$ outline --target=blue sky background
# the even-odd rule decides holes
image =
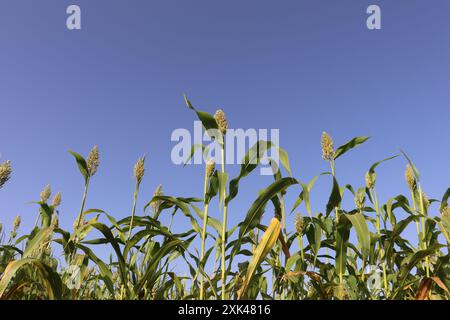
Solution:
[[[183,105],[184,92],[198,108],[213,113],[218,106],[226,110],[231,128],[280,128],[281,145],[289,154],[294,175],[306,182],[329,167],[321,160],[320,137],[323,129],[331,134],[337,146],[358,135],[372,136],[366,144],[346,155],[337,162],[337,175],[341,184],[351,183],[355,188],[364,185],[364,174],[375,161],[397,153],[400,146],[409,153],[421,172],[424,189],[431,197],[440,199],[450,184],[449,112],[450,36],[450,2],[445,0],[423,1],[352,1],[348,0],[218,1],[203,0],[181,1],[164,0],[154,1],[61,1],[1,0],[0,5],[0,161],[11,160],[14,172],[12,178],[0,192],[0,220],[8,230],[16,214],[21,214],[24,229],[29,230],[34,222],[38,207],[27,202],[39,199],[40,190],[47,184],[62,192],[63,201],[60,210],[60,225],[69,230],[78,212],[82,194],[82,179],[68,150],[72,149],[85,155],[95,143],[100,146],[101,164],[97,174],[92,180],[86,208],[100,208],[119,218],[130,214],[134,187],[133,166],[138,156],[147,153],[147,168],[138,205],[140,209],[151,197],[155,187],[162,182],[166,195],[202,197],[203,168],[199,166],[182,167],[171,164],[171,132],[177,128],[193,129],[194,114]],[[378,167],[378,193],[383,204],[389,197],[408,192],[404,179],[405,159],[398,158]],[[242,220],[258,192],[272,182],[272,178],[253,175],[242,182],[241,192],[230,208],[230,226]],[[313,212],[324,211],[330,188],[329,177],[321,177],[313,191]],[[66,6],[77,3],[82,9],[82,31],[66,30]],[[366,8],[371,4],[379,4],[382,10],[382,31],[369,31],[366,27]],[[185,229],[190,221],[178,215],[173,228]],[[290,188],[287,207],[291,208],[299,189]],[[230,166],[231,176],[237,175],[238,166]],[[212,209],[211,215],[219,218],[217,211]],[[430,214],[438,214],[436,205]],[[292,229],[293,215],[288,220]],[[414,238],[414,227],[409,234]]]

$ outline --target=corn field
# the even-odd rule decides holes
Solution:
[[[322,157],[325,171],[310,181],[301,181],[292,174],[287,152],[268,141],[259,141],[247,151],[237,176],[229,177],[225,163],[225,141],[228,125],[224,110],[219,110],[214,114],[197,110],[186,97],[185,103],[196,119],[201,121],[205,130],[217,130],[215,140],[221,147],[221,163],[207,162],[200,177],[204,190],[189,190],[190,196],[165,195],[160,186],[142,209],[137,207],[141,183],[145,176],[146,156],[137,160],[134,167],[135,189],[129,215],[119,220],[112,214],[97,208],[86,208],[90,188],[95,188],[95,176],[100,164],[99,150],[95,145],[86,158],[76,152],[70,151],[81,174],[84,190],[78,211],[61,213],[74,219],[73,230],[62,230],[58,222],[61,193],[52,195],[50,186],[45,187],[36,203],[37,215],[34,227],[29,233],[21,233],[21,218],[17,216],[10,231],[0,224],[0,299],[73,299],[206,300],[250,299],[279,300],[446,300],[450,298],[450,208],[448,202],[450,187],[435,199],[426,195],[426,187],[421,184],[420,173],[409,156],[403,151],[368,166],[364,186],[343,185],[337,173],[340,158],[367,141],[368,137],[356,137],[336,148],[330,136],[324,132],[321,138]],[[260,191],[247,207],[232,210],[242,222],[229,226],[228,214],[247,176],[254,174],[265,152],[271,148],[278,148],[281,170],[274,170],[273,182]],[[377,181],[377,170],[394,158],[405,161],[405,183],[410,193],[397,195],[383,201],[378,198],[377,187],[382,188],[383,181]],[[0,193],[14,174],[14,162],[0,163]],[[177,213],[189,221],[191,228],[175,234],[172,224]],[[309,196],[315,191],[327,194],[328,202],[319,208],[313,208]],[[314,190],[314,184],[319,177],[329,180],[330,190]],[[417,246],[405,237],[405,228],[415,226]],[[110,252],[109,262],[98,257],[99,247]],[[288,192],[297,195],[295,203],[288,205],[285,198]],[[170,224],[164,225],[160,218],[162,214],[171,216]],[[205,152],[206,145],[192,147],[191,156],[200,149]],[[348,197],[354,205],[349,208],[342,203]],[[209,212],[213,202],[220,212]],[[184,272],[175,272],[175,266],[183,266]],[[64,261],[55,258],[59,251]]]

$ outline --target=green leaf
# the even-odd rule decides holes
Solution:
[[[281,225],[280,221],[276,218],[272,218],[271,222],[263,235],[250,261],[247,271],[245,278],[244,276],[243,284],[241,288],[238,293],[238,299],[245,297],[250,284],[256,270],[268,254],[272,249],[277,241],[281,230]]]
[[[241,224],[239,232],[239,238],[241,238],[245,235],[251,230],[255,228],[260,222],[265,207],[268,201],[270,200],[279,193],[283,191],[290,186],[299,182],[293,178],[287,177],[276,181],[264,190],[258,197],[252,205],[247,214],[245,220]]]
[[[343,145],[337,148],[335,153],[334,160],[336,160],[337,159],[348,151],[356,147],[361,144],[362,144],[370,138],[368,137],[356,137],[354,138]]]
[[[333,184],[332,191],[329,198],[326,208],[326,216],[327,216],[332,212],[334,208],[339,207],[342,200],[339,185],[336,178],[333,175]]]
[[[152,202],[157,201],[161,201],[158,212],[155,217],[157,219],[162,210],[165,209],[170,208],[174,206],[180,209],[185,216],[189,218],[192,226],[197,233],[201,234],[201,228],[194,217],[192,215],[186,202],[188,200],[181,198],[177,198],[169,196],[154,196],[151,201],[146,204],[144,208],[144,212]]]
[[[240,172],[238,176],[230,181],[229,188],[229,195],[227,196],[226,203],[229,203],[238,193],[238,189],[240,180],[245,177],[253,171],[260,163],[265,153],[272,147],[272,143],[269,141],[260,140],[251,147],[244,157],[240,168]]]
[[[321,226],[319,222],[316,218],[313,218],[312,223],[310,223],[308,228],[306,232],[306,236],[313,252],[314,254],[314,261],[316,260],[321,246],[322,231]]]
[[[370,167],[369,172],[369,173],[373,173],[375,172],[375,168],[382,163],[388,161],[397,157],[398,157],[398,155],[394,155],[394,156],[389,157],[379,161],[375,163]]]
[[[400,269],[398,276],[398,282],[399,284],[392,297],[392,299],[397,299],[398,295],[402,292],[405,282],[412,269],[420,263],[426,257],[436,253],[436,251],[444,246],[437,244],[429,247],[429,248],[412,253],[402,260],[402,266]]]
[[[3,297],[4,293],[8,286],[8,285],[19,269],[24,266],[29,264],[37,269],[49,299],[60,299],[62,290],[62,284],[61,280],[59,276],[53,269],[37,259],[26,258],[21,260],[11,261],[6,268],[0,281],[0,298]]]
[[[215,229],[218,234],[220,235],[222,231],[222,225],[220,221],[210,216],[208,216],[208,218],[207,225],[208,225],[214,229]],[[192,207],[196,213],[198,217],[202,220],[203,220],[203,211],[199,209],[199,208],[192,204],[191,205]]]
[[[159,250],[155,254],[150,261],[144,274],[135,287],[135,294],[139,294],[146,282],[150,282],[149,284],[150,290],[154,284],[154,280],[152,279],[155,274],[156,269],[160,262],[165,256],[173,251],[176,247],[183,242],[180,240],[172,240],[163,244]]]
[[[359,242],[361,246],[362,256],[363,254],[363,259],[365,262],[369,254],[370,248],[370,232],[367,225],[364,215],[359,212],[358,212],[354,214],[346,214],[346,216],[351,222],[356,231]]]
[[[51,240],[51,236],[53,232],[53,228],[52,227],[48,227],[39,231],[28,243],[27,247],[23,254],[22,258],[27,258],[31,257],[34,252],[35,254],[37,250],[45,243],[46,243]]]
[[[90,223],[90,225],[102,233],[105,237],[105,238],[111,245],[116,254],[118,260],[120,275],[121,275],[122,283],[127,283],[127,269],[126,265],[125,260],[122,254],[118,243],[116,239],[107,226],[101,223],[96,222],[94,223]]]
[[[351,225],[349,221],[345,215],[340,215],[336,230],[336,255],[335,264],[337,274],[344,274],[346,270],[347,258],[347,249],[349,237],[350,233]]]
[[[85,183],[88,181],[89,177],[89,173],[86,161],[81,155],[73,151],[69,150],[69,151],[74,157],[76,161],[78,168],[84,179]]]
[[[415,177],[417,181],[420,181],[420,174],[418,170],[410,158],[404,151],[400,149],[400,151],[406,159],[410,165],[413,170]]]
[[[211,138],[215,138],[219,144],[223,145],[223,137],[219,130],[218,131],[218,126],[213,116],[210,114],[206,112],[197,110],[191,103],[187,98],[186,95],[184,97],[186,105],[192,110],[196,112],[198,118],[202,123],[203,126],[206,131],[206,132]],[[215,136],[210,135],[211,131],[208,130],[213,130]]]
[[[402,220],[395,225],[393,230],[390,234],[388,238],[385,243],[385,248],[387,260],[389,266],[392,266],[393,261],[392,260],[392,252],[397,239],[410,223],[415,220],[419,218],[414,215],[412,215],[406,218],[407,219]]]
[[[100,275],[106,286],[111,295],[115,296],[115,292],[113,282],[113,276],[110,270],[106,264],[94,254],[94,252],[89,248],[83,245],[79,244],[75,245],[83,251],[88,257],[90,259],[99,267]]]
[[[290,177],[292,174],[289,161],[288,153],[283,149],[279,147],[277,147],[277,148],[279,155],[279,159],[281,163],[288,173]]]
[[[185,161],[183,166],[186,166],[190,161],[194,155],[197,150],[200,149],[202,150],[202,154],[203,156],[208,149],[205,145],[201,144],[194,144],[191,148],[190,154],[189,155]]]
[[[440,212],[444,212],[443,211],[448,205],[448,200],[450,196],[450,188],[448,188],[445,193],[441,201],[440,210]]]
[[[223,203],[225,199],[226,193],[226,187],[228,178],[228,174],[225,172],[217,172],[218,177],[219,195],[219,205],[221,206]]]

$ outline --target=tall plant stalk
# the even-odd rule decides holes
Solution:
[[[222,228],[221,243],[221,272],[222,290],[221,294],[222,300],[226,300],[226,265],[225,267],[226,250],[227,222],[227,218],[228,204],[226,198],[226,188],[224,188],[223,193],[223,199],[224,203],[223,212]],[[222,145],[221,156],[221,169],[223,176],[226,173],[225,168],[225,141]]]
[[[130,239],[131,233],[133,226],[135,214],[138,195],[140,187],[145,171],[145,156],[142,156],[144,157],[138,159],[134,167],[134,174],[136,182],[135,187],[133,198],[132,214],[127,237],[127,241]]]
[[[79,228],[83,217],[84,207],[85,207],[85,203],[87,196],[89,184],[89,178],[87,178],[85,183],[84,188],[81,205],[76,226],[77,230]]]
[[[204,179],[204,197],[203,220],[202,234],[201,255],[201,259],[202,269],[206,265],[205,258],[205,245],[207,233],[208,210],[209,206],[209,199],[207,199],[208,185],[209,178],[212,174],[214,170],[215,164],[213,161],[206,164],[205,168]],[[200,300],[204,300],[204,282],[205,278],[204,277],[203,271],[201,276],[200,293]]]
[[[421,187],[420,184],[418,186],[420,211],[422,215],[421,219],[422,229],[422,249],[425,250],[427,249],[426,233],[425,216],[427,215],[427,211],[425,207],[424,201],[425,201],[423,192]],[[428,279],[430,276],[429,258],[427,255],[425,258],[426,268],[426,273]]]
[[[370,188],[369,189],[370,194],[373,201],[376,213],[376,230],[379,240],[380,250],[382,249],[381,242],[381,214],[378,199],[376,190],[375,185],[375,179],[373,175],[372,178],[372,185],[369,184]],[[383,282],[386,296],[388,296],[389,295],[386,268],[385,257],[383,254],[382,262],[383,278]]]

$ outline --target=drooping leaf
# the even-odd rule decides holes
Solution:
[[[338,223],[336,229],[336,254],[335,265],[337,274],[344,274],[346,270],[347,260],[347,250],[350,232],[351,224],[345,215],[340,215]]]
[[[333,182],[332,191],[329,198],[326,208],[326,216],[327,216],[332,212],[334,208],[339,207],[342,200],[339,185],[336,178],[333,175]]]
[[[85,183],[89,178],[89,172],[86,161],[81,155],[73,151],[69,150],[69,152],[73,155],[75,159],[80,172],[82,175],[84,179]]]
[[[264,190],[258,197],[252,205],[247,214],[244,220],[241,224],[239,232],[239,237],[241,238],[245,235],[251,230],[255,228],[259,223],[265,207],[268,201],[272,199],[276,194],[284,190],[290,186],[299,182],[293,178],[286,177],[276,181]]]
[[[334,158],[335,160],[350,150],[362,144],[370,138],[368,137],[356,137],[354,138],[343,145],[337,148],[335,152]]]
[[[359,242],[361,246],[361,250],[363,257],[363,259],[365,262],[369,254],[370,248],[370,232],[365,219],[364,215],[359,212],[354,213],[356,214],[346,214],[346,216],[351,222],[356,231]]]
[[[257,268],[260,265],[267,255],[270,252],[277,241],[281,230],[281,225],[280,220],[273,217],[268,227],[262,237],[251,259],[245,276],[243,282],[243,284],[238,293],[238,299],[245,297],[250,284]]]
[[[62,291],[62,283],[60,278],[58,274],[53,269],[42,262],[38,259],[26,258],[19,260],[11,261],[6,268],[0,281],[0,299],[3,296],[8,286],[8,285],[19,269],[26,265],[29,265],[36,268],[44,286],[46,292],[49,299],[60,299]]]

